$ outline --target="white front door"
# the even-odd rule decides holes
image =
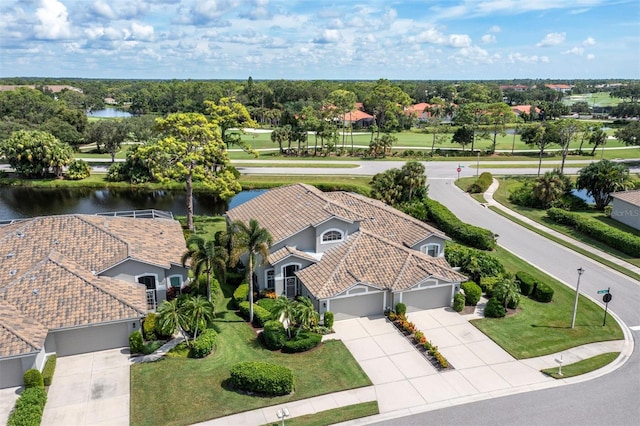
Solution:
[[[295,275],[295,271],[299,270],[299,265],[289,265],[284,268],[285,294],[288,298],[294,298],[299,292],[299,286],[297,277]]]

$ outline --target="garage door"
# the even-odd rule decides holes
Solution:
[[[442,307],[451,306],[452,285],[447,285],[445,286],[441,286],[429,288],[424,288],[417,290],[403,292],[402,301],[407,307],[407,311],[411,312]]]
[[[23,385],[23,369],[22,358],[14,358],[12,359],[7,359],[0,361],[0,389],[8,387],[15,387]],[[30,358],[31,363],[36,358],[32,356]],[[29,362],[25,362],[25,364],[29,364]]]
[[[128,336],[130,331],[132,331],[130,323],[118,323],[112,324],[55,332],[56,346],[56,351],[59,356],[64,356],[109,349],[128,346]]]
[[[374,315],[379,315],[383,314],[383,310],[384,292],[375,292],[377,293],[366,294],[350,297],[338,299],[331,299],[328,308],[334,315],[335,320],[341,320]]]

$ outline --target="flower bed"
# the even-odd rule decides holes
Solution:
[[[438,347],[430,343],[422,331],[418,330],[412,322],[408,321],[407,317],[403,314],[398,315],[391,311],[386,314],[388,319],[414,346],[418,351],[424,355],[427,360],[437,369],[440,371],[454,368],[442,354],[438,351]]]

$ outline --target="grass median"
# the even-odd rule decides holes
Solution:
[[[562,375],[558,375],[559,368],[552,368],[541,370],[544,373],[556,379],[562,379],[580,375],[599,369],[613,362],[620,354],[619,352],[611,352],[602,354],[579,361],[575,363],[564,365],[562,367]]]
[[[290,418],[284,421],[284,426],[321,426],[340,423],[355,419],[371,416],[379,413],[379,409],[377,401],[371,401],[347,406],[302,416]],[[267,424],[270,426],[279,426],[283,424],[281,421]]]

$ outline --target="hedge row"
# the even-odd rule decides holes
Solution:
[[[523,295],[532,297],[533,299],[543,303],[547,303],[551,301],[555,292],[551,287],[544,283],[537,281],[534,277],[527,273],[522,271],[516,272],[516,279],[520,286],[520,291]]]
[[[237,287],[233,294],[233,299],[237,307],[238,306],[239,307],[241,303],[247,300],[248,299],[249,291],[249,286],[246,282],[245,284],[242,284]]]
[[[496,242],[495,235],[489,230],[468,224],[463,222],[459,219],[446,207],[437,201],[426,198],[423,201],[426,207],[429,221],[434,222],[437,227],[449,236],[460,242],[482,250],[493,250],[496,246]]]
[[[44,387],[44,381],[42,375],[38,369],[27,369],[23,374],[23,380],[25,388]]]
[[[489,172],[483,172],[476,180],[476,181],[467,188],[467,192],[472,193],[485,193],[493,181],[493,175]]]
[[[272,319],[272,313],[259,305],[254,303],[253,305],[254,321],[255,325],[259,327],[263,327],[266,322]],[[249,306],[250,306],[248,301],[243,301],[238,306],[241,316],[247,319],[249,318]]]
[[[523,271],[518,271],[516,274],[516,280],[519,282],[521,294],[525,296],[530,296],[534,288],[535,288],[536,282],[535,278],[528,273]]]
[[[461,272],[468,275],[471,280],[475,282],[481,282],[482,277],[486,277],[497,276],[505,273],[505,269],[500,260],[490,254],[483,251],[466,247],[455,243],[447,242],[445,249],[445,258],[450,265],[454,267],[460,267]]]
[[[546,211],[548,217],[555,222],[573,227],[574,229],[595,239],[613,248],[633,257],[640,257],[640,237],[634,235],[630,233],[625,232],[594,219],[575,213],[556,208],[551,208]]]
[[[52,382],[53,377],[55,370],[57,359],[57,355],[53,354],[48,357],[42,372],[44,386],[50,386]]]
[[[195,340],[190,350],[189,356],[192,358],[203,358],[210,354],[216,346],[217,342],[217,334],[215,330],[211,329],[207,329],[199,335]]]
[[[534,288],[532,293],[532,297],[536,300],[540,302],[546,303],[551,302],[554,294],[554,290],[546,284],[541,282],[537,282]]]
[[[287,341],[282,348],[282,351],[286,353],[293,353],[304,352],[314,348],[319,345],[322,339],[322,335],[313,332],[301,331],[296,335],[294,339]]]
[[[285,395],[289,394],[293,391],[294,383],[294,378],[292,370],[283,366],[257,361],[246,361],[234,365],[231,369],[231,384],[236,389],[268,395]]]
[[[280,321],[274,320],[270,320],[265,323],[263,331],[261,334],[262,341],[267,348],[271,350],[276,350],[281,349],[284,345],[287,339],[286,331],[283,325]]]
[[[7,422],[7,426],[39,426],[41,422],[43,410],[47,400],[47,393],[44,387],[32,387],[24,390],[16,402]]]

